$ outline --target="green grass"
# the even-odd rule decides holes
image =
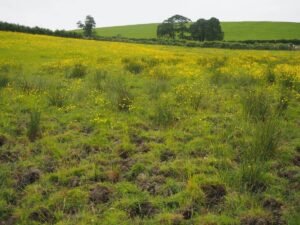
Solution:
[[[286,22],[222,22],[222,27],[225,33],[225,40],[231,41],[234,40],[264,40],[287,39],[300,39],[300,23]],[[99,35],[108,37],[113,36],[117,36],[119,35],[123,37],[134,38],[156,38],[157,22],[152,24],[144,24],[123,26],[105,27],[96,29],[97,34]]]
[[[300,107],[300,78],[299,73],[300,51],[245,51],[147,45],[63,38],[8,32],[0,32],[0,98],[0,224],[35,225],[41,224],[142,225],[160,224],[165,225],[214,224],[227,225],[250,224],[297,224],[299,211]]]

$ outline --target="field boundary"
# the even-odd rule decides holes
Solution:
[[[3,22],[0,21],[0,31],[5,31],[25,33],[43,35],[71,38],[90,40],[103,41],[120,42],[141,44],[162,45],[176,46],[206,48],[234,49],[245,50],[287,50],[289,51],[294,50],[298,50],[300,43],[300,40],[296,39],[290,40],[257,40],[235,41],[209,41],[203,42],[187,40],[181,40],[150,38],[152,39],[144,38],[128,38],[117,36],[110,37],[96,36],[89,38],[84,37],[83,35],[79,33],[62,30],[58,30],[54,31],[48,29],[37,27],[33,27],[33,28],[25,26]]]

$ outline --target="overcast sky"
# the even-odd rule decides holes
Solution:
[[[98,27],[118,25],[148,23],[159,22],[175,14],[181,14],[192,19],[216,17],[223,21],[289,21],[300,22],[300,0],[0,0],[0,21],[4,21],[31,26],[39,26],[54,29],[75,29],[77,20],[83,20],[86,15],[91,14],[95,19]]]

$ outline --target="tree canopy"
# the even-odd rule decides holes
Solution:
[[[163,37],[175,39],[177,37],[180,39],[189,39],[201,41],[209,41],[224,40],[224,34],[221,27],[220,22],[217,18],[212,17],[210,20],[200,19],[193,23],[189,18],[179,15],[175,15],[163,21],[163,23],[159,24],[157,30],[157,36],[162,39]]]
[[[89,15],[88,16],[87,15],[84,23],[83,23],[80,21],[77,23],[78,27],[83,29],[84,31],[84,35],[87,37],[92,37],[93,28],[95,28],[96,24],[96,23],[93,17]]]
[[[161,23],[163,24],[159,24],[157,30],[157,35],[159,38],[164,37],[173,38],[174,40],[176,32],[175,34],[174,24],[170,23]]]
[[[180,15],[175,15],[163,21],[158,27],[157,32],[157,36],[160,37],[166,37],[170,38],[175,39],[178,34],[179,39],[184,39],[185,37],[185,33],[189,31],[188,30],[187,24],[192,21],[188,18]]]

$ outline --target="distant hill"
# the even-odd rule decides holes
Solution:
[[[286,22],[222,22],[222,26],[225,33],[225,40],[262,40],[285,39],[300,39],[300,23]],[[96,31],[98,35],[105,36],[114,36],[121,35],[122,37],[135,38],[156,38],[156,33],[157,23],[153,23],[151,24],[144,24],[121,26],[107,27],[97,28]]]

